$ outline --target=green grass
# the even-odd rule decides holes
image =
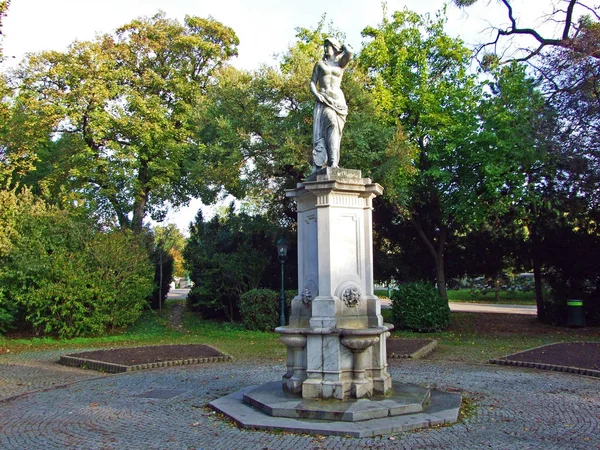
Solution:
[[[211,345],[239,360],[269,360],[281,362],[285,360],[286,348],[280,341],[277,333],[269,332],[247,331],[237,324],[201,320],[197,315],[188,312],[184,313],[182,330],[173,330],[167,326],[169,309],[174,303],[170,302],[162,313],[146,311],[135,325],[124,331],[117,331],[107,336],[69,339],[49,338],[8,338],[0,336],[0,354],[57,349],[69,349],[191,343],[199,343]],[[416,333],[394,329],[393,337],[412,338],[429,338],[438,340],[438,347],[428,358],[436,360],[483,363],[488,360],[550,343],[574,341],[600,341],[600,328],[575,330],[540,324],[533,317],[515,317],[495,324],[488,314],[485,318],[493,323],[483,323],[481,315],[473,313],[453,313],[450,327],[447,331],[436,333]],[[391,322],[391,310],[385,308],[382,312],[385,322]]]
[[[384,290],[375,290],[374,292],[377,297],[382,298],[389,298],[387,289],[382,289]]]
[[[427,339],[435,339],[439,342],[436,351],[430,355],[428,359],[451,361],[485,363],[490,359],[504,356],[529,349],[558,342],[589,341],[600,341],[600,328],[578,329],[571,329],[542,324],[534,317],[529,316],[518,316],[507,319],[503,326],[482,322],[491,315],[484,316],[474,313],[452,313],[450,328],[446,331],[435,333],[420,333],[398,330],[393,331],[393,337]],[[511,321],[515,322],[512,327]]]
[[[196,343],[211,345],[239,360],[248,359],[268,358],[282,360],[286,354],[285,346],[280,342],[278,334],[244,330],[239,324],[202,320],[193,313],[185,312],[183,321],[184,325],[183,330],[173,330],[167,326],[170,308],[174,306],[174,302],[169,302],[161,313],[154,311],[145,311],[141,317],[133,326],[126,330],[116,331],[106,336],[64,339],[50,337],[18,338],[13,339],[0,336],[0,355],[8,353],[14,354],[29,351],[36,351],[68,348],[127,347],[149,345]]]
[[[536,305],[534,291],[524,292],[510,292],[500,291],[498,301],[496,301],[494,292],[480,293],[482,292],[473,292],[467,289],[462,289],[460,290],[448,290],[448,300],[452,302],[486,303],[493,304],[507,304],[530,305]]]

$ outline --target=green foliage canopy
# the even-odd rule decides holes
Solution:
[[[448,239],[452,236],[477,228],[491,217],[507,212],[517,199],[521,198],[527,185],[527,175],[533,164],[537,163],[531,132],[536,121],[531,118],[539,113],[540,101],[519,69],[493,74],[494,83],[480,82],[470,69],[471,53],[460,40],[449,37],[444,31],[445,18],[442,12],[434,19],[405,10],[395,13],[377,28],[366,28],[363,33],[369,40],[361,53],[360,61],[371,76],[370,86],[378,106],[389,124],[397,126],[396,146],[412,168],[406,170],[406,164],[399,165],[400,170],[388,171],[382,183],[386,186],[386,200],[395,210],[399,220],[407,220],[412,223],[435,263],[437,285],[445,298],[445,275],[444,256]],[[515,128],[523,133],[515,134]]]
[[[184,256],[193,287],[188,296],[188,303],[196,310],[202,313],[204,318],[218,318],[225,317],[230,321],[239,320],[239,297],[249,290],[259,288],[272,257],[276,252],[274,247],[276,228],[262,216],[253,216],[243,213],[236,214],[233,205],[223,215],[215,217],[209,221],[205,221],[201,209],[197,214],[195,222],[190,226],[190,236],[184,251]]]
[[[210,197],[215,194],[202,183],[202,174],[191,170],[204,145],[193,138],[190,122],[193,110],[200,107],[214,73],[228,59],[237,54],[238,39],[233,30],[214,20],[187,16],[183,25],[159,13],[153,17],[137,19],[117,30],[114,34],[102,36],[92,42],[74,42],[65,53],[53,51],[32,55],[21,65],[18,73],[19,91],[14,103],[27,111],[28,118],[56,141],[51,157],[52,168],[43,181],[55,189],[54,194],[64,185],[81,196],[91,208],[109,220],[116,217],[121,227],[140,231],[147,212],[157,219],[162,218],[166,201],[175,205],[184,204],[192,196]]]

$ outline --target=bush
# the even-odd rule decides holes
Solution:
[[[189,309],[200,311],[205,319],[220,319],[225,318],[230,321],[240,320],[239,301],[243,293],[265,285],[261,282],[272,259],[277,259],[273,235],[273,225],[266,218],[242,213],[236,215],[232,206],[223,217],[216,216],[209,221],[205,221],[200,210],[197,215],[195,221],[190,227],[190,236],[184,250],[185,263],[194,287],[188,296]]]
[[[12,328],[13,323],[16,321],[16,308],[14,304],[5,295],[1,287],[0,290],[0,333],[5,333],[8,329]]]
[[[32,267],[31,258],[34,254],[26,255],[15,268],[21,276],[16,276],[14,280],[23,283],[21,290],[15,287],[15,295],[26,311],[25,319],[41,332],[56,333],[62,337],[70,337],[104,333],[109,329],[130,325],[138,319],[153,288],[151,269],[145,248],[136,245],[131,233],[113,232],[108,234],[96,234],[80,248],[75,249],[55,247],[50,255],[39,255],[40,266]]]
[[[268,289],[253,289],[243,294],[240,298],[240,302],[239,306],[242,323],[246,329],[250,330],[271,331],[278,326],[279,322],[278,306],[279,302],[279,292]]]
[[[443,330],[450,324],[450,310],[448,304],[439,294],[436,288],[429,283],[423,282],[416,282],[401,285],[392,292],[392,314],[394,325],[398,328],[421,332],[434,332]]]
[[[242,323],[246,329],[250,330],[271,331],[279,325],[280,321],[280,291],[268,289],[253,289],[243,294],[240,298],[239,306]],[[285,303],[286,309],[285,313],[286,323],[289,322],[290,309],[292,300],[297,293],[297,291],[285,290]]]
[[[67,211],[45,205],[26,192],[22,194],[13,194],[13,209],[0,209],[0,220],[15,215],[20,220],[12,222],[9,245],[3,245],[0,260],[1,311],[3,328],[10,324],[12,313],[18,308],[22,310],[25,321],[31,324],[38,332],[55,333],[63,337],[69,337],[103,333],[112,328],[129,325],[139,318],[147,298],[152,292],[152,268],[145,248],[138,244],[137,236],[122,231],[100,232],[93,225]]]

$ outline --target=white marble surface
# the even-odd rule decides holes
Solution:
[[[382,193],[382,187],[361,176],[359,171],[347,171],[341,169],[320,173],[288,192],[288,196],[295,198],[298,206],[298,296],[293,300],[290,327],[306,327],[307,345],[302,351],[305,355],[307,379],[303,388],[303,397],[341,398],[353,392],[360,397],[372,395],[373,391],[372,382],[355,379],[364,368],[367,374],[374,372],[379,379],[389,377],[385,369],[385,332],[381,329],[372,332],[378,336],[378,341],[359,358],[340,343],[344,329],[359,330],[383,325],[379,300],[374,295],[372,233],[372,198]],[[309,293],[312,301],[308,307],[302,303],[302,293]],[[364,361],[366,367],[355,367],[358,360]],[[295,351],[289,346],[288,351]]]

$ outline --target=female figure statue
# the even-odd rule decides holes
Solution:
[[[348,46],[341,44],[334,38],[328,37],[324,43],[324,58],[315,65],[311,79],[310,86],[311,93],[315,96],[316,100],[314,111],[313,134],[313,173],[319,169],[328,166],[334,168],[338,167],[340,152],[340,143],[347,114],[347,107],[344,95],[340,88],[344,70],[352,57],[352,49]]]

